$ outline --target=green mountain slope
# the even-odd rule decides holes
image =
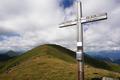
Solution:
[[[22,55],[12,59],[5,63],[4,65],[0,66],[0,79],[3,80],[75,80],[77,76],[77,66],[75,58],[75,54],[74,52],[67,49],[63,47],[57,45],[53,45],[47,44],[46,45],[42,45],[35,48],[29,51]],[[89,79],[97,76],[98,77],[107,76],[116,77],[120,77],[120,75],[119,73],[111,72],[103,69],[113,70],[114,71],[116,69],[118,71],[120,70],[118,66],[118,65],[109,64],[105,62],[97,61],[94,59],[86,55],[85,57],[86,67],[85,65],[85,70],[86,80],[90,80]],[[96,68],[98,67],[102,69],[100,69]],[[114,69],[113,67],[117,67]]]
[[[90,65],[94,67],[108,70],[115,72],[119,72],[120,74],[120,65],[111,63],[110,62],[106,62],[98,60],[95,59],[90,57],[91,56],[85,55],[85,60],[86,64]]]
[[[43,56],[49,55],[50,56],[61,59],[62,60],[69,62],[75,62],[75,60],[72,56],[74,53],[74,52],[64,48],[56,45],[52,45],[46,44],[47,45],[42,45],[35,48],[27,52],[22,55],[12,59],[7,62],[5,66],[4,64],[4,69],[3,67],[0,71],[1,72],[7,69],[8,68],[9,68],[18,64],[26,60],[27,60],[32,57]],[[71,56],[68,55],[69,53],[72,54]],[[59,48],[54,48],[56,46]],[[65,50],[62,50],[63,49]]]

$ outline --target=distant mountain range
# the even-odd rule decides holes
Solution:
[[[19,55],[19,52],[16,52],[11,50],[6,52],[1,52],[0,55],[0,61],[3,61],[8,60]]]
[[[119,50],[115,51],[111,50],[113,51],[102,51],[90,52],[86,52],[86,53],[96,59],[110,62],[120,64],[120,51]]]

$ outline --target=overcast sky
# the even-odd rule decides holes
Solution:
[[[71,27],[67,28],[61,28],[63,29],[58,28],[60,23],[67,20],[75,19],[76,17],[76,5],[75,0],[24,0],[0,0],[0,50],[16,50],[14,51],[28,50],[36,46],[43,44],[49,43],[53,44],[58,44],[71,49],[74,50],[76,49],[76,26]],[[120,48],[120,20],[120,1],[118,0],[82,0],[83,16],[87,16],[91,15],[104,13],[107,12],[108,14],[108,19],[103,21],[94,22],[86,24],[83,25],[84,29],[84,43],[85,49],[86,51],[93,50],[93,51],[100,50],[119,50]]]

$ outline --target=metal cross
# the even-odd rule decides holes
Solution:
[[[77,25],[77,47],[76,58],[78,62],[78,80],[84,80],[84,52],[83,49],[84,51],[83,46],[83,29],[82,24],[86,23],[91,22],[102,20],[108,19],[107,18],[107,13],[102,14],[98,15],[89,16],[85,17],[82,17],[82,6],[81,1],[77,1],[77,19],[76,19],[72,21],[68,21],[60,24],[60,28],[67,27],[75,25]]]

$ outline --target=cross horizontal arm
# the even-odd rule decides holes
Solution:
[[[77,24],[76,20],[74,21],[67,21],[63,23],[62,22],[59,26],[60,28],[72,26]]]
[[[89,16],[81,18],[81,22],[82,24],[85,23],[93,22],[107,19],[107,13],[102,14],[98,15]],[[62,22],[59,26],[60,28],[72,26],[77,24],[77,19],[73,20],[75,21],[67,21],[63,23]]]
[[[81,18],[81,23],[86,23],[98,21],[107,19],[107,13],[105,13],[103,14],[97,15],[89,16]]]

